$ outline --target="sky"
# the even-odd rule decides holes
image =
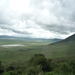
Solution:
[[[63,39],[75,33],[75,0],[0,0],[0,35],[5,35],[14,36],[23,37],[40,38],[49,38],[47,39],[54,38],[59,38]]]

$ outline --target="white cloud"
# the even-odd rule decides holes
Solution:
[[[75,4],[74,6],[75,1],[73,0],[55,0],[57,1],[53,0],[0,0],[0,28],[1,26],[0,31],[0,35],[9,35],[20,36],[27,37],[25,36],[40,38],[64,38],[71,34],[75,32],[75,8],[74,10]]]

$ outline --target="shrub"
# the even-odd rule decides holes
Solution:
[[[53,72],[47,72],[46,75],[53,75]]]
[[[51,70],[49,62],[47,60],[43,54],[35,54],[28,62],[28,66],[35,66],[40,65],[42,69],[43,72],[47,72]]]
[[[1,65],[1,60],[0,62],[0,73],[1,75],[4,71],[4,68],[2,64]]]
[[[27,70],[27,75],[39,75],[40,72],[41,74],[42,70],[40,66],[36,66],[34,67],[29,67]]]

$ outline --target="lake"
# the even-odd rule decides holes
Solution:
[[[14,47],[19,47],[17,46],[22,47],[26,45],[18,44],[10,44],[8,45],[2,45],[0,46],[5,48]]]

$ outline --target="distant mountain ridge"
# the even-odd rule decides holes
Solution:
[[[72,35],[62,41],[63,42],[72,42],[70,41],[74,42],[75,40],[75,34]]]
[[[66,43],[75,42],[75,34],[72,35],[63,40],[57,41],[59,42],[51,43],[54,44],[59,44]]]
[[[71,42],[75,42],[75,34],[74,34],[70,36],[65,39],[58,42],[59,43],[66,43]]]
[[[0,39],[2,39],[6,38],[4,39],[9,38],[17,38],[13,36],[1,35],[0,34]]]
[[[52,39],[40,38],[34,38],[26,37],[22,37],[10,36],[4,35],[0,35],[0,39],[17,39],[21,40],[34,41],[44,41],[57,42],[61,40],[62,39],[58,39],[56,38]]]

